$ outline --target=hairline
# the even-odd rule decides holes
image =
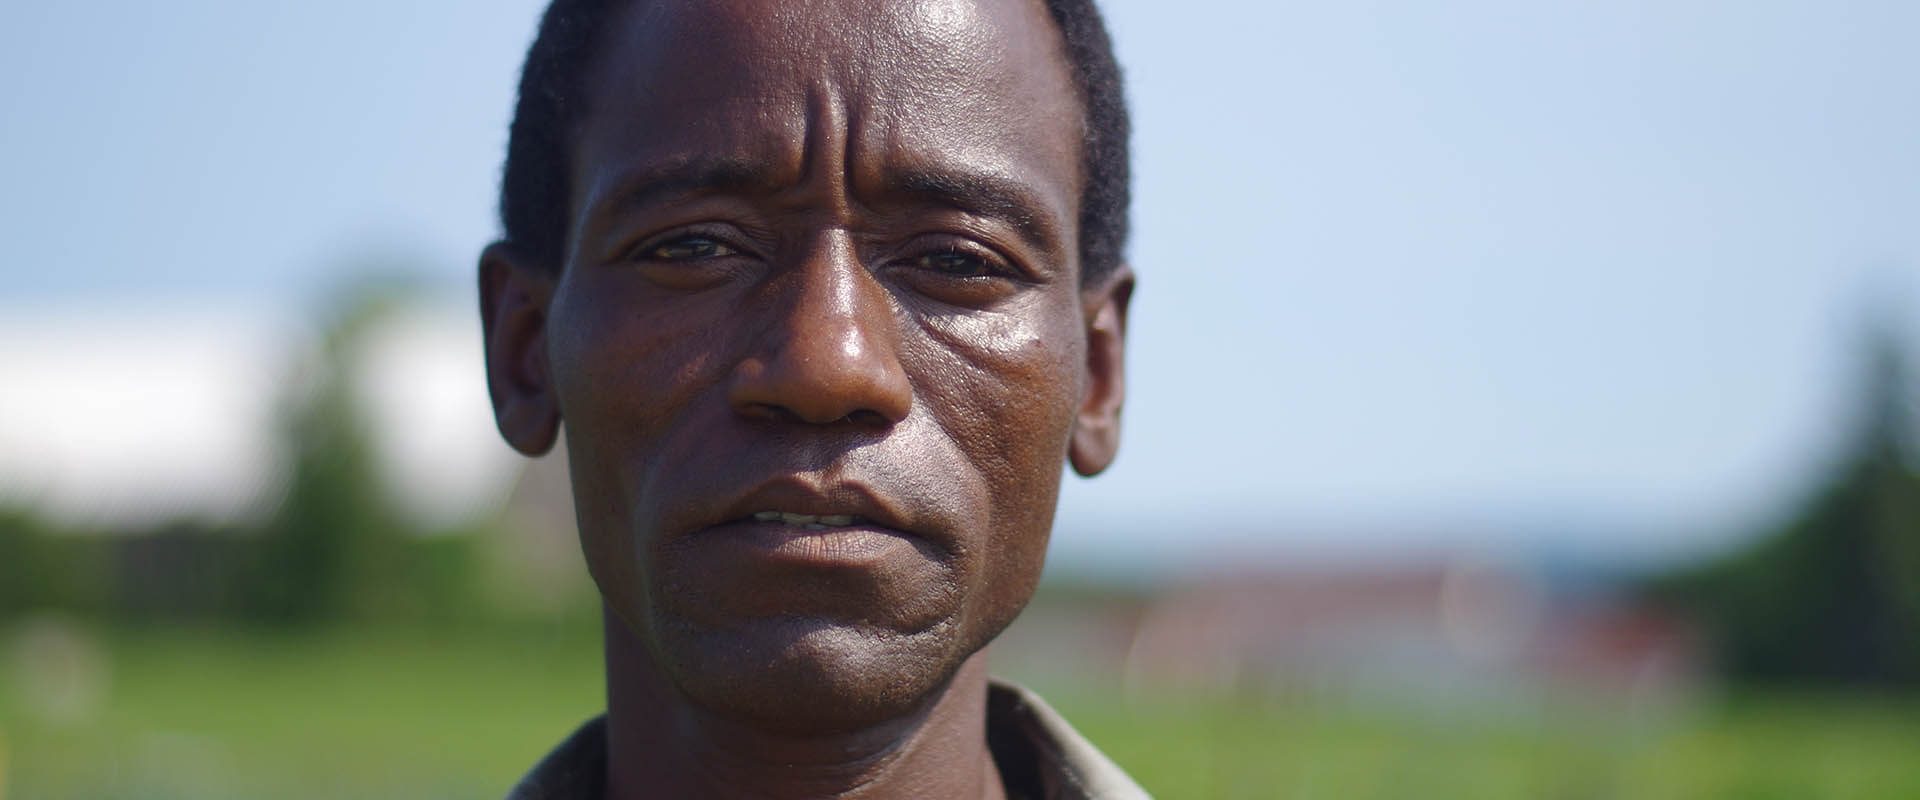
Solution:
[[[591,90],[604,56],[605,30],[613,16],[628,10],[636,0],[551,0],[521,72],[520,96],[514,114],[500,194],[501,239],[556,275],[564,270],[570,249],[568,233],[577,222],[572,181],[580,135],[592,117]],[[1123,84],[1100,13],[1090,0],[1030,0],[1043,5],[1059,41],[1067,80],[1078,106],[1075,145],[1078,175],[1075,239],[1071,246],[1081,286],[1089,286],[1119,269],[1128,232],[1129,178],[1128,125]],[[528,205],[526,195],[537,189],[546,205]],[[1089,201],[1098,197],[1113,207],[1092,211]],[[547,169],[526,175],[530,160]],[[546,101],[547,107],[530,108],[534,99]]]

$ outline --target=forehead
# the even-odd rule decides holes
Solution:
[[[1060,186],[1077,207],[1078,155],[1082,121],[1056,26],[1037,0],[639,0],[618,13],[598,45],[598,60],[589,76],[586,120],[575,140],[576,190],[587,189],[622,168],[692,161],[719,155],[798,176],[823,138],[844,149],[849,176],[855,183],[889,169],[955,166]]]

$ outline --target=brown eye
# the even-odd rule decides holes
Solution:
[[[993,267],[983,258],[974,254],[956,250],[948,250],[923,255],[917,259],[917,265],[945,276],[965,278],[986,276],[994,272]]]
[[[669,241],[647,249],[643,254],[647,259],[661,261],[694,261],[733,255],[739,253],[735,249],[714,239],[700,236],[688,236]]]

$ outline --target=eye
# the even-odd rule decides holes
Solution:
[[[977,254],[957,249],[948,249],[924,254],[915,259],[915,265],[947,277],[964,278],[984,277],[995,273],[995,267],[984,258]]]
[[[709,225],[670,231],[640,242],[625,259],[625,263],[650,282],[662,288],[679,291],[695,291],[715,288],[738,280],[752,272],[751,251],[748,247],[734,243],[743,241],[732,231],[708,231]]]
[[[686,235],[641,249],[640,255],[643,259],[658,261],[696,261],[739,254],[733,247],[713,238],[700,235]]]
[[[996,257],[961,247],[942,247],[915,257],[910,262],[913,266],[946,278],[993,278],[1010,275],[1010,269]]]
[[[1025,271],[996,250],[967,239],[944,236],[924,243],[894,262],[897,279],[919,295],[949,306],[963,308],[987,308],[1032,285]]]

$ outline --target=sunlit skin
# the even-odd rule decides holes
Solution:
[[[500,430],[519,451],[545,453],[564,424],[583,549],[607,607],[609,797],[1001,797],[1002,788],[985,745],[985,647],[1026,604],[1040,574],[1064,461],[1089,476],[1108,466],[1117,445],[1124,321],[1133,278],[1125,268],[1098,282],[1082,281],[1077,255],[1079,114],[1057,30],[1038,0],[819,0],[775,2],[636,3],[604,34],[586,121],[575,140],[566,264],[535,264],[504,243],[488,248],[480,266],[490,384]]]

